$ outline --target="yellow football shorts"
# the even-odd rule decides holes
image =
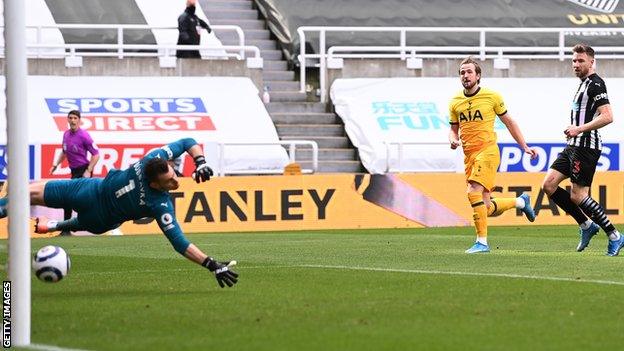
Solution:
[[[473,181],[481,184],[488,190],[492,190],[495,184],[495,180],[496,172],[500,162],[500,152],[497,144],[493,144],[480,150],[475,151],[465,156],[464,161],[466,177],[467,181]]]

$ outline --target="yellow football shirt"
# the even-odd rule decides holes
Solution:
[[[464,94],[463,90],[457,93],[451,100],[449,104],[449,118],[451,124],[459,124],[459,135],[465,153],[481,149],[496,143],[497,136],[494,130],[495,117],[503,115],[507,112],[505,104],[500,94],[490,89],[481,87],[472,95],[468,96]]]

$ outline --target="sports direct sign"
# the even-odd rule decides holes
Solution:
[[[100,146],[101,159],[95,170],[95,175],[104,175],[112,168],[124,168],[141,157],[148,150],[189,136],[204,146],[207,160],[216,172],[219,165],[226,171],[269,170],[281,170],[288,162],[286,151],[280,145],[258,146],[252,143],[270,143],[279,141],[275,127],[258,95],[258,90],[250,79],[242,77],[73,77],[28,76],[28,111],[29,143],[36,146],[34,161],[40,171],[34,177],[66,177],[69,172],[65,163],[51,176],[48,172],[60,150],[63,133],[68,129],[67,115],[70,110],[81,110],[81,127],[89,132],[95,143]],[[247,143],[251,145],[223,146],[223,162],[218,162],[220,151],[218,143]],[[3,109],[0,113],[0,129],[6,130],[6,119]],[[6,133],[0,132],[0,144],[6,144]],[[5,87],[5,79],[0,78],[0,89]],[[0,98],[0,105],[4,104],[4,94]]]
[[[197,130],[212,131],[216,129],[200,97],[182,97],[180,98],[65,98],[61,99],[47,98],[46,102],[58,130],[63,131],[68,130],[67,113],[72,110],[80,110],[82,114],[82,128],[91,131],[129,132],[136,131],[192,131]]]
[[[376,78],[372,79],[336,79],[331,88],[331,97],[337,113],[344,120],[346,132],[355,146],[364,165],[370,173],[385,173],[389,171],[454,171],[463,172],[463,152],[450,150],[448,142],[449,124],[448,103],[452,96],[462,89],[458,78]],[[565,145],[564,129],[570,124],[569,117],[572,98],[580,82],[577,78],[489,78],[482,78],[482,86],[492,88],[501,94],[511,115],[520,127],[528,143],[538,149],[539,160],[531,160],[523,154],[502,122],[497,118],[494,128],[498,135],[498,141],[501,146],[501,171],[516,172],[524,171],[535,172],[545,171]],[[621,133],[624,123],[624,105],[618,102],[624,100],[624,78],[607,78],[606,83],[615,118],[613,123],[600,130],[605,146],[598,170],[622,170]]]

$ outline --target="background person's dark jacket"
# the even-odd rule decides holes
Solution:
[[[177,45],[200,45],[200,36],[196,28],[198,25],[206,29],[210,34],[211,30],[207,23],[202,20],[195,15],[195,6],[188,6],[185,10],[178,18],[178,27],[179,33]],[[201,58],[200,54],[198,50],[178,50],[176,53],[176,57],[181,58]]]

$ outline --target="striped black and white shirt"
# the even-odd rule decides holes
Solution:
[[[591,122],[598,114],[598,107],[609,103],[605,81],[595,73],[582,80],[574,97],[571,110],[570,121],[571,125],[578,126]],[[601,150],[602,146],[602,141],[598,130],[593,130],[584,132],[575,137],[568,139],[567,145],[583,147],[594,149]]]

